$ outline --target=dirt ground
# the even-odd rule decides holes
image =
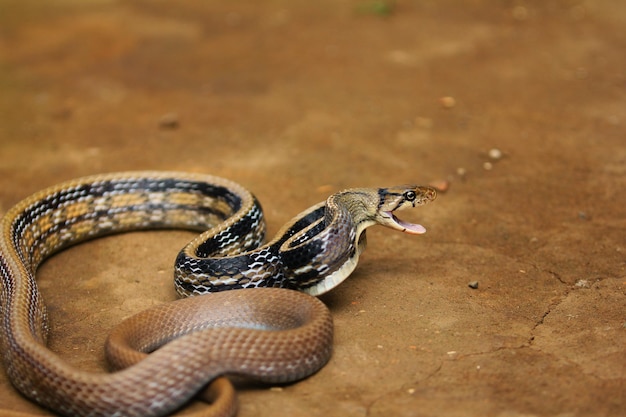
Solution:
[[[424,236],[409,236],[378,227],[368,231],[368,247],[354,276],[322,299],[332,311],[336,327],[333,357],[326,367],[309,379],[283,387],[257,387],[240,391],[240,416],[617,416],[626,414],[626,35],[626,3],[618,0],[491,1],[219,1],[107,0],[38,2],[33,0],[0,0],[0,213],[38,189],[75,177],[111,171],[157,169],[203,172],[230,178],[252,190],[263,203],[271,234],[295,214],[341,188],[449,181],[449,189],[432,204],[402,215],[428,228]],[[74,247],[48,260],[37,274],[52,320],[51,348],[83,369],[104,370],[102,346],[106,334],[123,318],[155,304],[176,298],[171,282],[174,256],[193,234],[175,231],[136,233],[104,238]],[[0,410],[50,415],[18,394],[0,372]]]

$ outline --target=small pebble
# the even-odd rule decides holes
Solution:
[[[489,150],[488,155],[492,160],[497,160],[501,159],[503,155],[501,150],[500,150],[496,148],[493,148]]]
[[[160,118],[159,123],[159,128],[164,129],[177,129],[180,125],[179,118],[178,114],[174,113],[167,113]]]
[[[443,193],[447,191],[450,185],[449,181],[445,180],[436,180],[430,182],[429,185],[436,189],[439,192]]]
[[[465,168],[461,167],[458,167],[456,171],[456,172],[459,177],[463,177],[465,176],[467,172]]]
[[[451,108],[455,106],[456,104],[456,100],[452,97],[450,96],[440,97],[439,101],[443,108]]]
[[[468,287],[472,288],[473,289],[478,289],[479,285],[479,282],[477,281],[473,281],[468,283]]]
[[[576,287],[583,288],[588,288],[590,287],[589,282],[590,281],[583,279],[579,279],[575,284]]]
[[[493,169],[493,164],[490,162],[484,162],[483,164],[483,168],[484,170],[488,170],[488,171]]]

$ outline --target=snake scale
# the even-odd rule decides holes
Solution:
[[[270,383],[295,381],[314,373],[330,359],[332,342],[332,319],[326,307],[314,297],[335,287],[353,271],[365,244],[365,229],[375,223],[413,234],[424,233],[424,227],[399,220],[392,212],[426,203],[437,197],[434,188],[423,186],[351,189],[337,193],[290,220],[269,243],[263,244],[265,232],[262,209],[255,197],[240,185],[215,176],[175,172],[148,171],[107,174],[76,179],[42,190],[12,207],[2,219],[0,243],[1,305],[0,343],[3,364],[10,382],[25,396],[59,414],[71,416],[162,416],[177,410],[211,383],[205,395],[224,383],[223,374],[239,374]],[[48,329],[46,309],[35,280],[35,272],[43,260],[62,249],[79,242],[112,233],[158,228],[195,230],[203,232],[180,251],[175,264],[175,288],[181,296],[212,293],[208,296],[186,298],[152,308],[123,322],[108,338],[106,350],[115,373],[92,373],[73,368],[45,346]],[[234,399],[219,395],[209,415],[228,415],[235,412]]]

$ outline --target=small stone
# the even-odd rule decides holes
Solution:
[[[462,178],[467,174],[467,173],[466,169],[462,167],[458,167],[456,171],[457,175]]]
[[[177,129],[180,125],[180,123],[178,114],[174,113],[167,113],[160,118],[159,123],[159,128],[164,129],[170,129],[168,130]]]
[[[576,287],[583,288],[589,288],[590,286],[589,281],[584,279],[579,279],[575,284]]]
[[[488,171],[493,169],[493,164],[490,162],[484,162],[483,165],[483,169]]]
[[[490,158],[495,161],[501,159],[503,155],[501,150],[500,150],[496,148],[493,148],[489,150],[488,154],[489,158]]]
[[[472,288],[473,289],[478,289],[479,285],[479,282],[477,281],[473,281],[468,283],[468,287]]]
[[[439,192],[443,193],[447,191],[450,185],[449,181],[445,180],[436,180],[430,182],[429,185],[436,189]]]
[[[439,101],[442,106],[443,107],[448,109],[454,107],[456,104],[456,99],[455,101],[454,97],[448,96],[444,96],[439,99]]]

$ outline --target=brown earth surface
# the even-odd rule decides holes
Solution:
[[[377,227],[368,231],[369,246],[353,276],[322,299],[332,311],[336,326],[333,358],[317,375],[284,387],[254,387],[240,391],[240,416],[619,416],[626,414],[626,3],[621,1],[316,1],[69,1],[0,0],[0,214],[36,190],[77,176],[111,171],[157,169],[210,173],[232,179],[252,190],[264,205],[271,233],[300,211],[342,188],[449,181],[449,188],[435,203],[403,215],[426,226],[428,234],[415,237]],[[51,348],[82,369],[105,370],[102,346],[106,335],[123,317],[176,297],[171,282],[174,255],[194,234],[177,231],[134,233],[100,239],[68,249],[44,263],[37,276],[52,318]],[[0,372],[0,416],[15,412],[51,415],[18,394]]]

